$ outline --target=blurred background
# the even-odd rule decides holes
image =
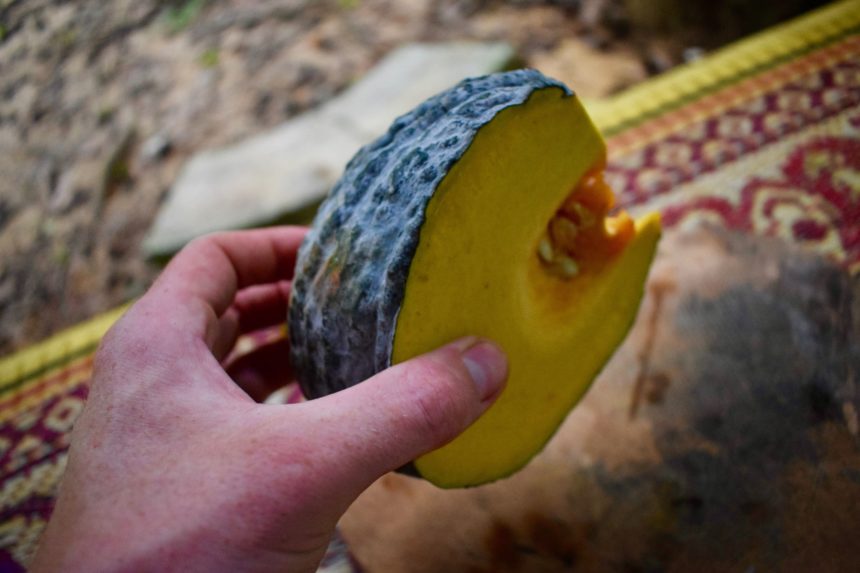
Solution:
[[[272,1],[238,0],[77,0],[0,0],[0,355],[5,355],[142,294],[161,266],[145,258],[140,245],[185,162],[197,152],[229,144],[271,128],[327,101],[358,80],[391,50],[406,43],[460,40],[505,41],[513,47],[518,65],[534,67],[571,85],[583,98],[604,98],[673,67],[700,58],[726,43],[823,4],[819,1],[593,0],[520,1],[474,0],[294,0]]]

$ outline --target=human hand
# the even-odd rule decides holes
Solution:
[[[264,348],[226,369],[223,362],[240,334],[280,323],[285,319],[296,252],[305,231],[296,227],[216,234],[193,242],[172,261],[152,287],[107,334],[97,354],[88,403],[73,432],[70,457],[55,510],[32,566],[37,571],[165,570],[200,571],[315,571],[339,518],[355,498],[378,477],[453,439],[486,410],[500,392],[508,371],[503,353],[491,344],[470,337],[391,368],[354,387],[320,399],[293,405],[266,405],[257,402],[290,379],[287,349],[282,346]]]

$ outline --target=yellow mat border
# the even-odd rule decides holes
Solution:
[[[731,44],[712,53],[702,60],[681,66],[609,98],[585,102],[586,106],[594,122],[607,137],[612,136],[674,107],[678,107],[692,99],[739,81],[757,72],[841,38],[860,27],[860,0],[844,0],[823,7],[792,20]]]
[[[65,365],[69,360],[94,351],[104,334],[127,309],[129,305],[124,305],[61,332],[54,336],[0,360],[0,400],[9,393],[18,390],[21,386],[38,377],[49,374],[52,370]]]
[[[594,122],[608,137],[644,121],[669,108],[680,106],[690,99],[738,81],[760,70],[835,40],[860,27],[860,0],[843,0],[819,9],[793,20],[737,42],[717,51],[700,61],[685,65],[604,100],[586,102]],[[0,398],[18,390],[29,382],[63,365],[69,360],[93,352],[104,334],[129,306],[123,305],[0,360]]]
[[[704,94],[685,105],[669,107],[650,120],[629,127],[607,137],[610,157],[620,156],[642,148],[688,126],[713,117],[744,102],[748,102],[761,95],[773,92],[783,86],[811,73],[829,67],[845,58],[849,51],[855,56],[860,53],[860,35],[852,34],[837,39],[781,65],[771,67],[758,74],[746,77],[734,82],[724,91],[717,90]]]

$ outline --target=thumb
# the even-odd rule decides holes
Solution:
[[[468,337],[389,368],[353,387],[325,398],[333,409],[342,435],[352,436],[344,458],[352,475],[362,475],[368,484],[385,473],[409,463],[416,458],[449,442],[475,421],[501,393],[508,371],[506,358],[502,350],[492,342],[472,337]]]

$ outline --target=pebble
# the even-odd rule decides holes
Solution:
[[[168,136],[162,133],[158,133],[149,137],[141,146],[140,157],[142,163],[147,164],[155,162],[166,157],[172,149],[172,143]]]

